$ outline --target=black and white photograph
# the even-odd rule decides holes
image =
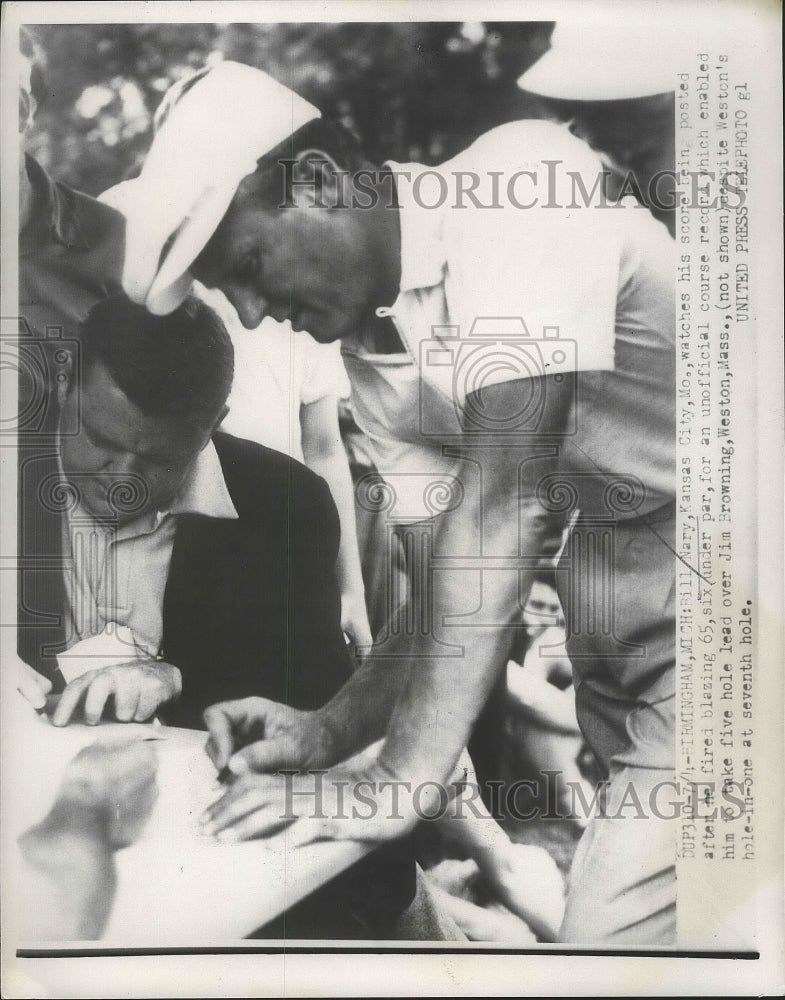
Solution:
[[[780,7],[766,2],[357,3],[6,3],[2,22],[3,148],[1,519],[3,995],[7,997],[409,995],[779,995],[783,982],[782,197]]]

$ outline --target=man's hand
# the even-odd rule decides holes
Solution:
[[[87,672],[68,684],[61,697],[52,719],[54,726],[64,726],[70,721],[78,707],[83,703],[85,723],[92,725],[99,723],[109,698],[114,699],[114,716],[120,722],[143,722],[150,718],[159,706],[178,697],[182,689],[182,681],[179,669],[163,661],[144,660],[115,665]]]
[[[38,711],[46,706],[46,698],[52,687],[51,681],[35,670],[17,656],[13,655],[9,666],[12,674],[11,682],[16,690]]]
[[[212,705],[204,712],[204,722],[210,734],[205,749],[219,772],[227,767],[238,776],[248,771],[267,772],[288,768],[299,769],[327,767],[335,761],[330,732],[317,712],[300,711],[261,697],[251,697]]]
[[[320,840],[352,840],[377,843],[394,839],[410,832],[419,819],[436,814],[445,804],[433,783],[419,787],[397,780],[376,761],[364,761],[357,765],[339,765],[328,770],[315,770],[298,774],[266,775],[247,773],[238,778],[223,795],[205,811],[202,820],[204,831],[227,843],[272,835],[287,826],[287,846],[301,846]]]

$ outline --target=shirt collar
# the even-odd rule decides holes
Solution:
[[[79,228],[74,209],[67,197],[63,186],[56,184],[36,160],[25,153],[25,166],[32,189],[32,202],[31,217],[20,234],[20,253],[30,253],[45,244],[54,236],[56,240],[65,245],[76,248],[86,248],[90,245]]]
[[[439,183],[436,175],[441,173],[438,169],[415,163],[398,163],[391,161],[385,164],[395,175],[402,175],[400,181],[395,182],[398,202],[401,238],[401,271],[400,292],[439,285],[443,281],[446,258],[442,235],[444,216],[444,209],[449,202],[449,196],[445,199],[445,186]],[[421,179],[417,186],[417,200],[414,196],[415,178],[423,174],[431,175]],[[449,186],[449,176],[445,179]]]
[[[214,518],[235,520],[239,517],[228,490],[218,454],[211,440],[200,452],[192,464],[181,489],[166,511],[161,512],[159,516],[167,514],[197,514]]]

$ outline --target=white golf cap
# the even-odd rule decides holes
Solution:
[[[551,36],[551,48],[528,70],[518,79],[518,85],[524,90],[547,97],[568,100],[617,100],[643,97],[675,90],[681,47],[677,34],[665,21],[638,17],[626,23],[587,23],[575,21],[557,23]]]
[[[190,267],[220,223],[242,179],[255,171],[258,160],[311,120],[321,117],[318,109],[262,71],[246,65],[228,61],[219,63],[190,87],[174,84],[179,100],[163,99],[169,104],[168,113],[155,136],[139,177],[107,191],[100,198],[126,215],[126,240],[123,288],[132,301],[146,306],[152,313],[165,314],[177,308],[191,287]]]

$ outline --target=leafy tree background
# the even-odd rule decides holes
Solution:
[[[95,195],[141,165],[152,135],[152,116],[169,84],[220,57],[259,66],[355,130],[375,158],[418,159],[434,164],[460,149],[491,125],[540,112],[515,84],[516,78],[547,48],[551,22],[487,25],[449,23],[333,24],[198,24],[40,25],[30,29],[47,58],[48,92],[30,137],[30,149],[56,177]]]
[[[579,106],[538,98],[517,88],[516,79],[548,48],[553,22],[408,22],[398,23],[154,24],[35,25],[29,29],[46,56],[47,93],[28,138],[28,148],[55,177],[94,195],[139,170],[151,140],[153,114],[170,83],[214,60],[226,57],[262,68],[356,131],[373,159],[416,160],[434,165],[457,152],[490,127],[523,117],[581,118],[589,122],[593,144],[645,180],[655,169],[673,166],[673,103],[671,99],[606,102]]]

